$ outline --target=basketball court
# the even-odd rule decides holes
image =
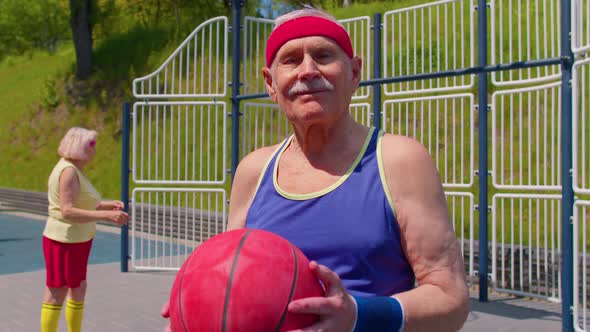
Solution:
[[[99,226],[90,257],[88,275],[88,290],[82,330],[89,332],[162,331],[166,322],[159,314],[160,307],[167,300],[176,272],[147,272],[131,271],[127,273],[120,273],[119,253],[120,249],[118,229],[109,227]],[[44,281],[44,266],[40,240],[44,225],[44,217],[21,213],[6,213],[0,213],[0,293],[2,297],[0,304],[0,332],[17,331],[39,331],[39,317]],[[477,301],[477,293],[473,292],[471,298],[471,312],[462,331],[561,331],[560,305],[542,301],[522,299],[491,294],[489,303],[481,303]],[[62,315],[59,331],[66,331],[65,322]]]

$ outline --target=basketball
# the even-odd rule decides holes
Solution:
[[[202,243],[185,261],[178,273],[172,287],[169,305],[171,331],[245,332],[286,331],[310,326],[317,321],[317,316],[288,313],[287,306],[292,300],[308,297],[322,297],[324,293],[319,281],[309,268],[309,261],[304,254],[287,240],[275,234],[266,231],[249,229],[240,229],[226,232],[215,236]]]

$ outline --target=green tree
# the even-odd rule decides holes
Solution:
[[[92,72],[92,66],[93,62],[92,53],[93,38],[92,37],[92,27],[93,0],[70,0],[70,23],[76,56],[76,79],[86,79]]]
[[[0,0],[0,60],[7,55],[19,55],[35,49],[44,49],[50,52],[55,51],[59,42],[70,39],[68,30],[66,5],[63,0]]]
[[[231,0],[216,1],[202,0],[129,0],[121,2],[121,7],[124,12],[144,27],[175,26],[178,28],[186,26],[195,27],[197,22],[219,15],[226,15],[230,14],[231,4]]]

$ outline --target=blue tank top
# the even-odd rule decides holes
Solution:
[[[399,228],[383,186],[384,176],[380,172],[377,154],[378,141],[382,135],[372,127],[361,152],[347,173],[333,185],[322,191],[303,195],[286,193],[278,187],[276,179],[278,160],[290,142],[292,137],[286,140],[272,157],[263,171],[258,187],[246,218],[246,227],[270,231],[285,238],[303,251],[308,258],[328,267],[339,275],[345,288],[354,296],[388,296],[414,288],[415,276],[404,254],[400,243]]]

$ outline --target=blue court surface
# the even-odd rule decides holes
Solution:
[[[13,215],[0,213],[0,275],[41,270],[44,270],[44,263],[42,247],[42,235],[45,223],[43,220],[36,220]],[[116,262],[120,260],[120,234],[97,231],[93,244],[89,260],[89,264],[99,264]]]

